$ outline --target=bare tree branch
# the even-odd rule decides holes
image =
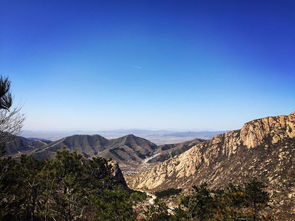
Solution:
[[[17,135],[20,131],[23,125],[25,118],[24,114],[21,113],[21,108],[17,107],[19,108],[14,108],[11,110],[10,111],[6,110],[0,110],[0,144],[6,143],[8,141],[12,138],[12,135]]]
[[[20,132],[21,128],[22,128],[25,117],[24,116],[21,112],[21,108],[11,108],[13,102],[12,101],[12,96],[10,92],[10,82],[8,78],[0,76],[0,157],[3,155],[5,147],[7,142],[12,140],[14,139],[16,134]]]

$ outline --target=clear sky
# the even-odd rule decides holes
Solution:
[[[0,0],[0,74],[10,77],[16,104],[23,106],[23,111],[26,115],[25,129],[38,130],[91,130],[132,128],[145,129],[206,130],[236,129],[241,127],[244,122],[269,115],[287,114],[295,110],[295,0],[289,0],[235,0],[231,1],[148,0],[79,0],[35,0]]]

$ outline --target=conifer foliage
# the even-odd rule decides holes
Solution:
[[[241,220],[248,221],[267,220],[271,220],[271,218],[261,213],[268,205],[270,199],[269,195],[265,190],[266,186],[261,182],[254,179],[242,185],[237,185],[229,184],[225,189],[209,189],[206,183],[193,187],[193,194],[184,197],[176,211],[176,217],[180,220],[197,220],[201,221],[212,220]]]
[[[4,158],[0,160],[0,192],[1,196],[0,203],[0,220],[60,220],[64,221],[81,220],[135,220],[131,206],[142,198],[134,195],[138,194],[127,189],[127,187],[119,184],[112,174],[112,168],[106,159],[101,158],[85,159],[81,155],[74,152],[64,151],[59,151],[53,160],[39,161],[30,156],[23,156],[19,159]]]

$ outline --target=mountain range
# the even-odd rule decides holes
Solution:
[[[147,157],[151,156],[157,147],[158,146],[149,141],[145,139],[130,134],[116,139],[111,139],[109,140],[99,135],[75,135],[63,138],[54,142],[53,142],[37,151],[33,154],[38,158],[52,157],[57,150],[66,149],[72,151],[76,151],[88,158],[90,157],[99,156],[106,158],[111,158],[115,160],[120,163],[135,163],[139,162]]]
[[[164,161],[187,150],[194,145],[205,140],[201,139],[197,139],[187,142],[176,144],[157,145],[143,138],[130,134],[125,136],[114,139],[106,139],[105,137],[98,135],[73,135],[51,142],[47,140],[20,137],[18,136],[11,142],[7,145],[6,152],[9,155],[17,156],[21,154],[31,154],[38,159],[52,158],[56,151],[64,149],[81,153],[84,157],[89,158],[96,156],[99,156],[108,159],[112,159],[118,162],[121,168],[125,172],[135,173],[142,169],[144,169],[155,163]]]
[[[43,139],[51,140],[55,141],[75,134],[84,134],[93,135],[98,134],[108,139],[115,139],[124,136],[128,134],[134,134],[134,135],[148,140],[158,145],[168,144],[175,143],[179,143],[191,140],[195,138],[209,139],[218,134],[223,133],[227,131],[183,131],[161,130],[151,130],[129,129],[123,129],[119,130],[112,130],[90,131],[83,130],[79,131],[32,131],[26,130],[22,131],[20,135],[24,137],[37,137]]]

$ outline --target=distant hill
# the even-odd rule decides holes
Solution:
[[[155,151],[154,157],[147,161],[149,163],[153,163],[162,162],[166,160],[182,153],[191,148],[197,144],[198,144],[205,141],[204,139],[200,139],[198,138],[193,140],[175,144],[167,144],[159,146],[159,147],[156,152]]]
[[[59,140],[53,142],[49,144],[43,148],[37,151],[33,154],[39,158],[44,158],[53,156],[55,151],[63,149],[67,149],[71,151],[76,151],[81,153],[85,156],[88,157],[97,155],[105,149],[108,143],[107,139],[99,135],[75,135],[67,137],[66,137]]]
[[[75,135],[67,137],[61,139],[51,143],[36,151],[34,154],[37,158],[44,158],[53,156],[56,151],[62,149],[66,149],[79,152],[86,157],[101,156],[106,158],[110,158],[122,163],[139,163],[146,158],[152,156],[160,148],[155,144],[145,139],[138,137],[134,135],[130,134],[116,139],[111,139],[109,140],[99,135]]]
[[[21,136],[26,137],[36,137],[55,141],[75,134],[84,134],[93,135],[98,134],[108,139],[114,139],[122,137],[128,134],[133,134],[136,136],[141,137],[150,141],[158,145],[175,143],[179,143],[192,140],[196,138],[209,139],[218,134],[223,133],[227,131],[180,131],[158,130],[147,130],[130,129],[126,130],[119,130],[97,131],[32,131],[24,130],[21,134]]]
[[[157,145],[145,139],[138,137],[134,135],[131,134],[120,138],[114,139],[109,140],[107,150],[104,151],[100,154],[102,157],[114,159],[118,162],[127,164],[132,163],[140,163],[146,158],[152,156],[155,151],[158,148]]]
[[[131,135],[127,135],[123,137],[109,140],[99,135],[74,135],[72,136],[66,137],[59,140],[51,143],[43,148],[35,152],[34,156],[41,159],[49,157],[52,157],[57,150],[66,149],[72,151],[76,151],[89,158],[89,157],[100,156],[106,158],[110,158],[122,163],[123,162],[127,164],[132,163],[138,163],[142,161],[145,157],[149,156],[157,149],[157,145],[145,139]]]
[[[14,155],[29,152],[39,149],[49,144],[51,141],[43,139],[33,138],[26,138],[19,136],[15,136],[11,135],[10,141],[6,144],[5,150],[5,154],[8,155]]]

